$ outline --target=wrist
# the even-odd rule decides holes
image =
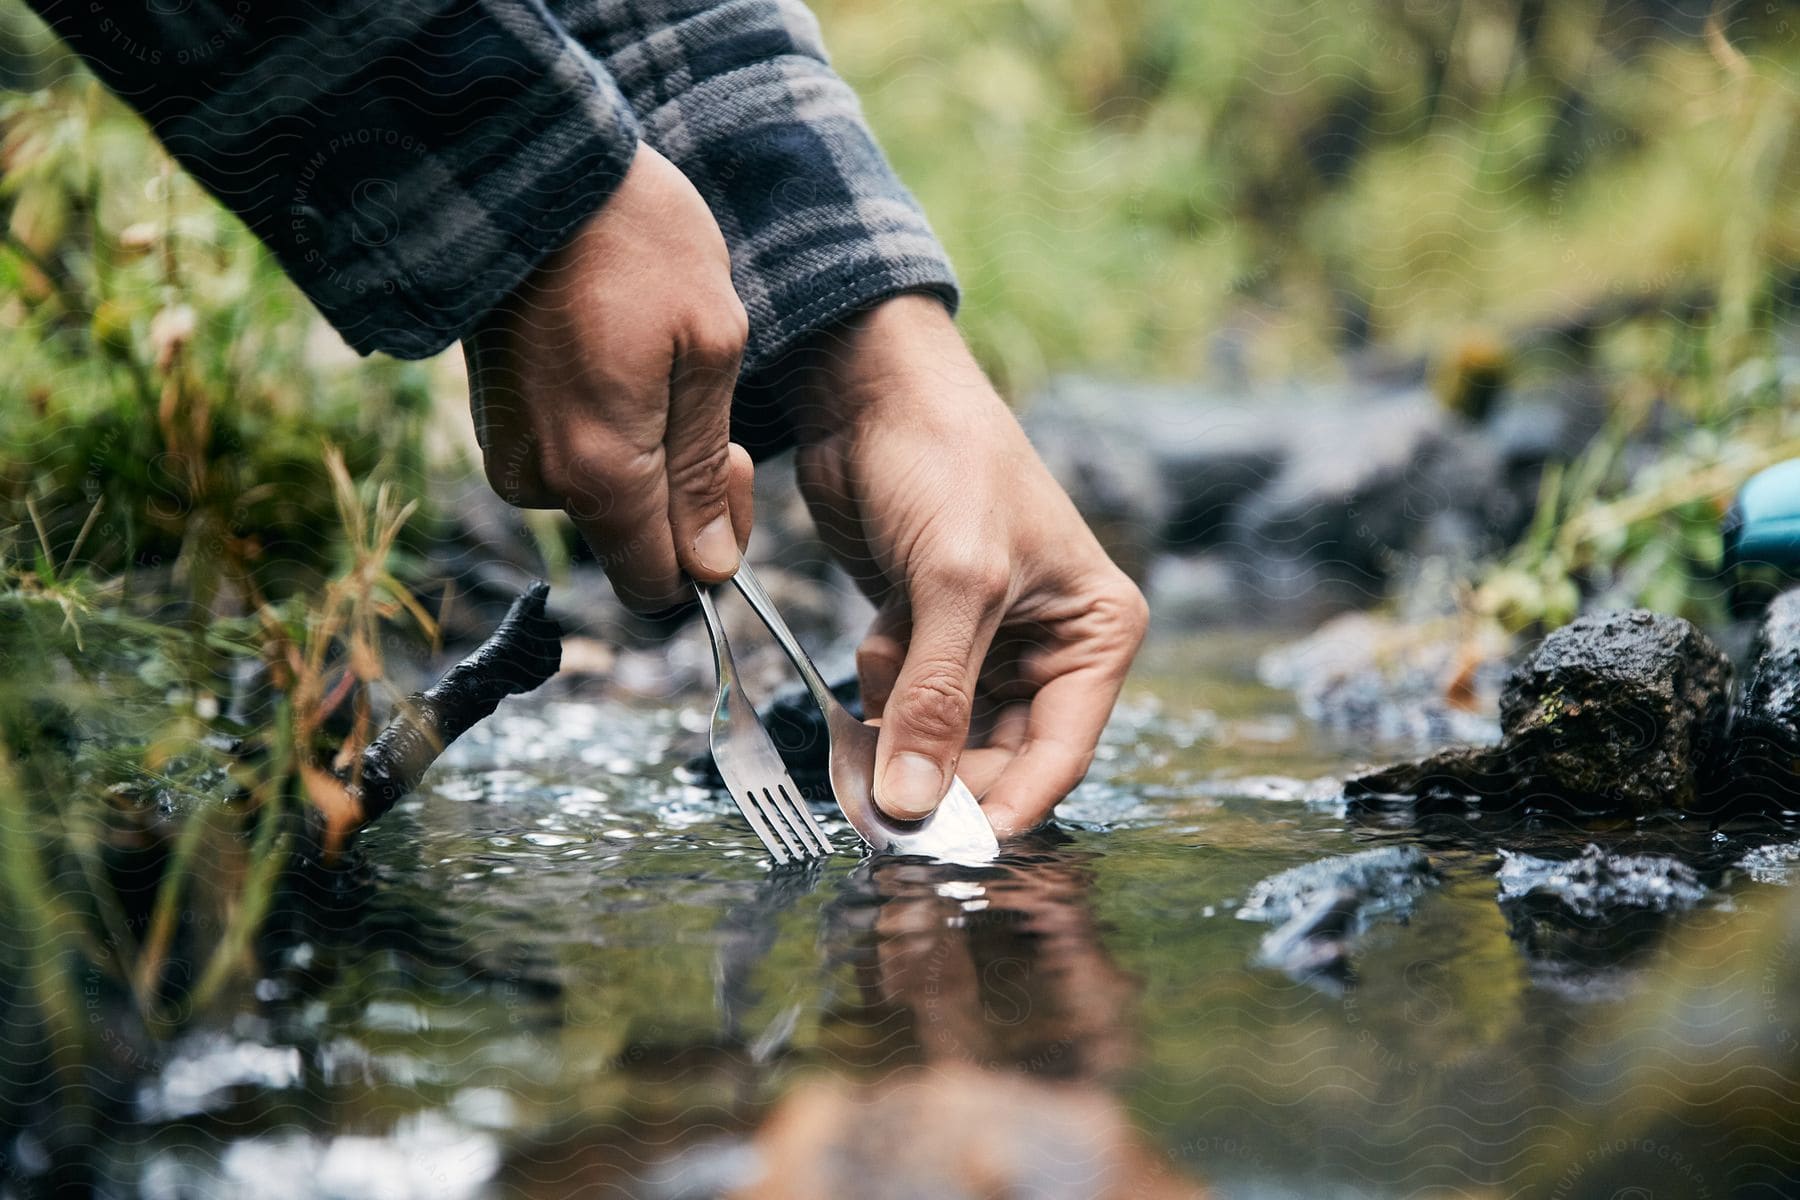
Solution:
[[[799,348],[793,402],[799,438],[804,443],[822,440],[881,413],[881,420],[903,413],[910,420],[929,420],[933,409],[945,406],[966,408],[971,391],[993,392],[962,339],[944,303],[931,295],[912,293],[892,297],[818,333]]]

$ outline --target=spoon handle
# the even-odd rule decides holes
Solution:
[[[842,710],[841,705],[798,640],[786,624],[746,561],[741,561],[732,581],[774,637],[794,666],[815,701],[827,717]]]

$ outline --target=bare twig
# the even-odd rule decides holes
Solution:
[[[332,853],[356,830],[380,817],[417,785],[427,769],[451,742],[494,711],[505,696],[531,691],[552,677],[560,667],[561,629],[545,610],[549,584],[537,580],[517,599],[492,635],[430,688],[407,698],[389,724],[363,751],[353,769],[338,771],[335,778],[351,802],[335,814],[327,814],[323,848]]]

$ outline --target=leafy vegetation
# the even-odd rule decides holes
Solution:
[[[1716,295],[1725,353],[1749,355],[1774,292],[1789,287],[1800,258],[1795,102],[1800,73],[1800,22],[1762,6],[1721,5],[1717,25],[1684,27],[1665,6],[1593,0],[1568,4],[1354,0],[1336,5],[1129,0],[1090,5],[1004,0],[968,5],[871,0],[822,0],[818,7],[839,67],[859,88],[873,125],[946,239],[968,289],[964,323],[991,368],[1020,389],[1065,365],[1190,376],[1216,366],[1222,333],[1240,343],[1247,370],[1267,376],[1334,367],[1336,353],[1367,341],[1426,355],[1450,354],[1473,329],[1500,333],[1571,315],[1608,296],[1704,290]]]

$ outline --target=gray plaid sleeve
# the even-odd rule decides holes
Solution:
[[[173,155],[250,226],[323,313],[356,349],[414,358],[436,352],[466,332],[602,204],[628,169],[638,142],[636,115],[613,81],[538,0],[309,0],[272,4],[232,0],[172,0],[150,5],[31,0],[41,15],[112,89],[140,110]]]
[[[639,116],[643,139],[678,165],[709,203],[732,252],[734,284],[751,320],[744,374],[751,377],[796,341],[886,297],[908,291],[932,292],[954,310],[959,292],[949,263],[917,203],[893,173],[864,121],[855,95],[828,65],[817,21],[799,0],[567,0],[554,6],[558,17],[604,64]]]

